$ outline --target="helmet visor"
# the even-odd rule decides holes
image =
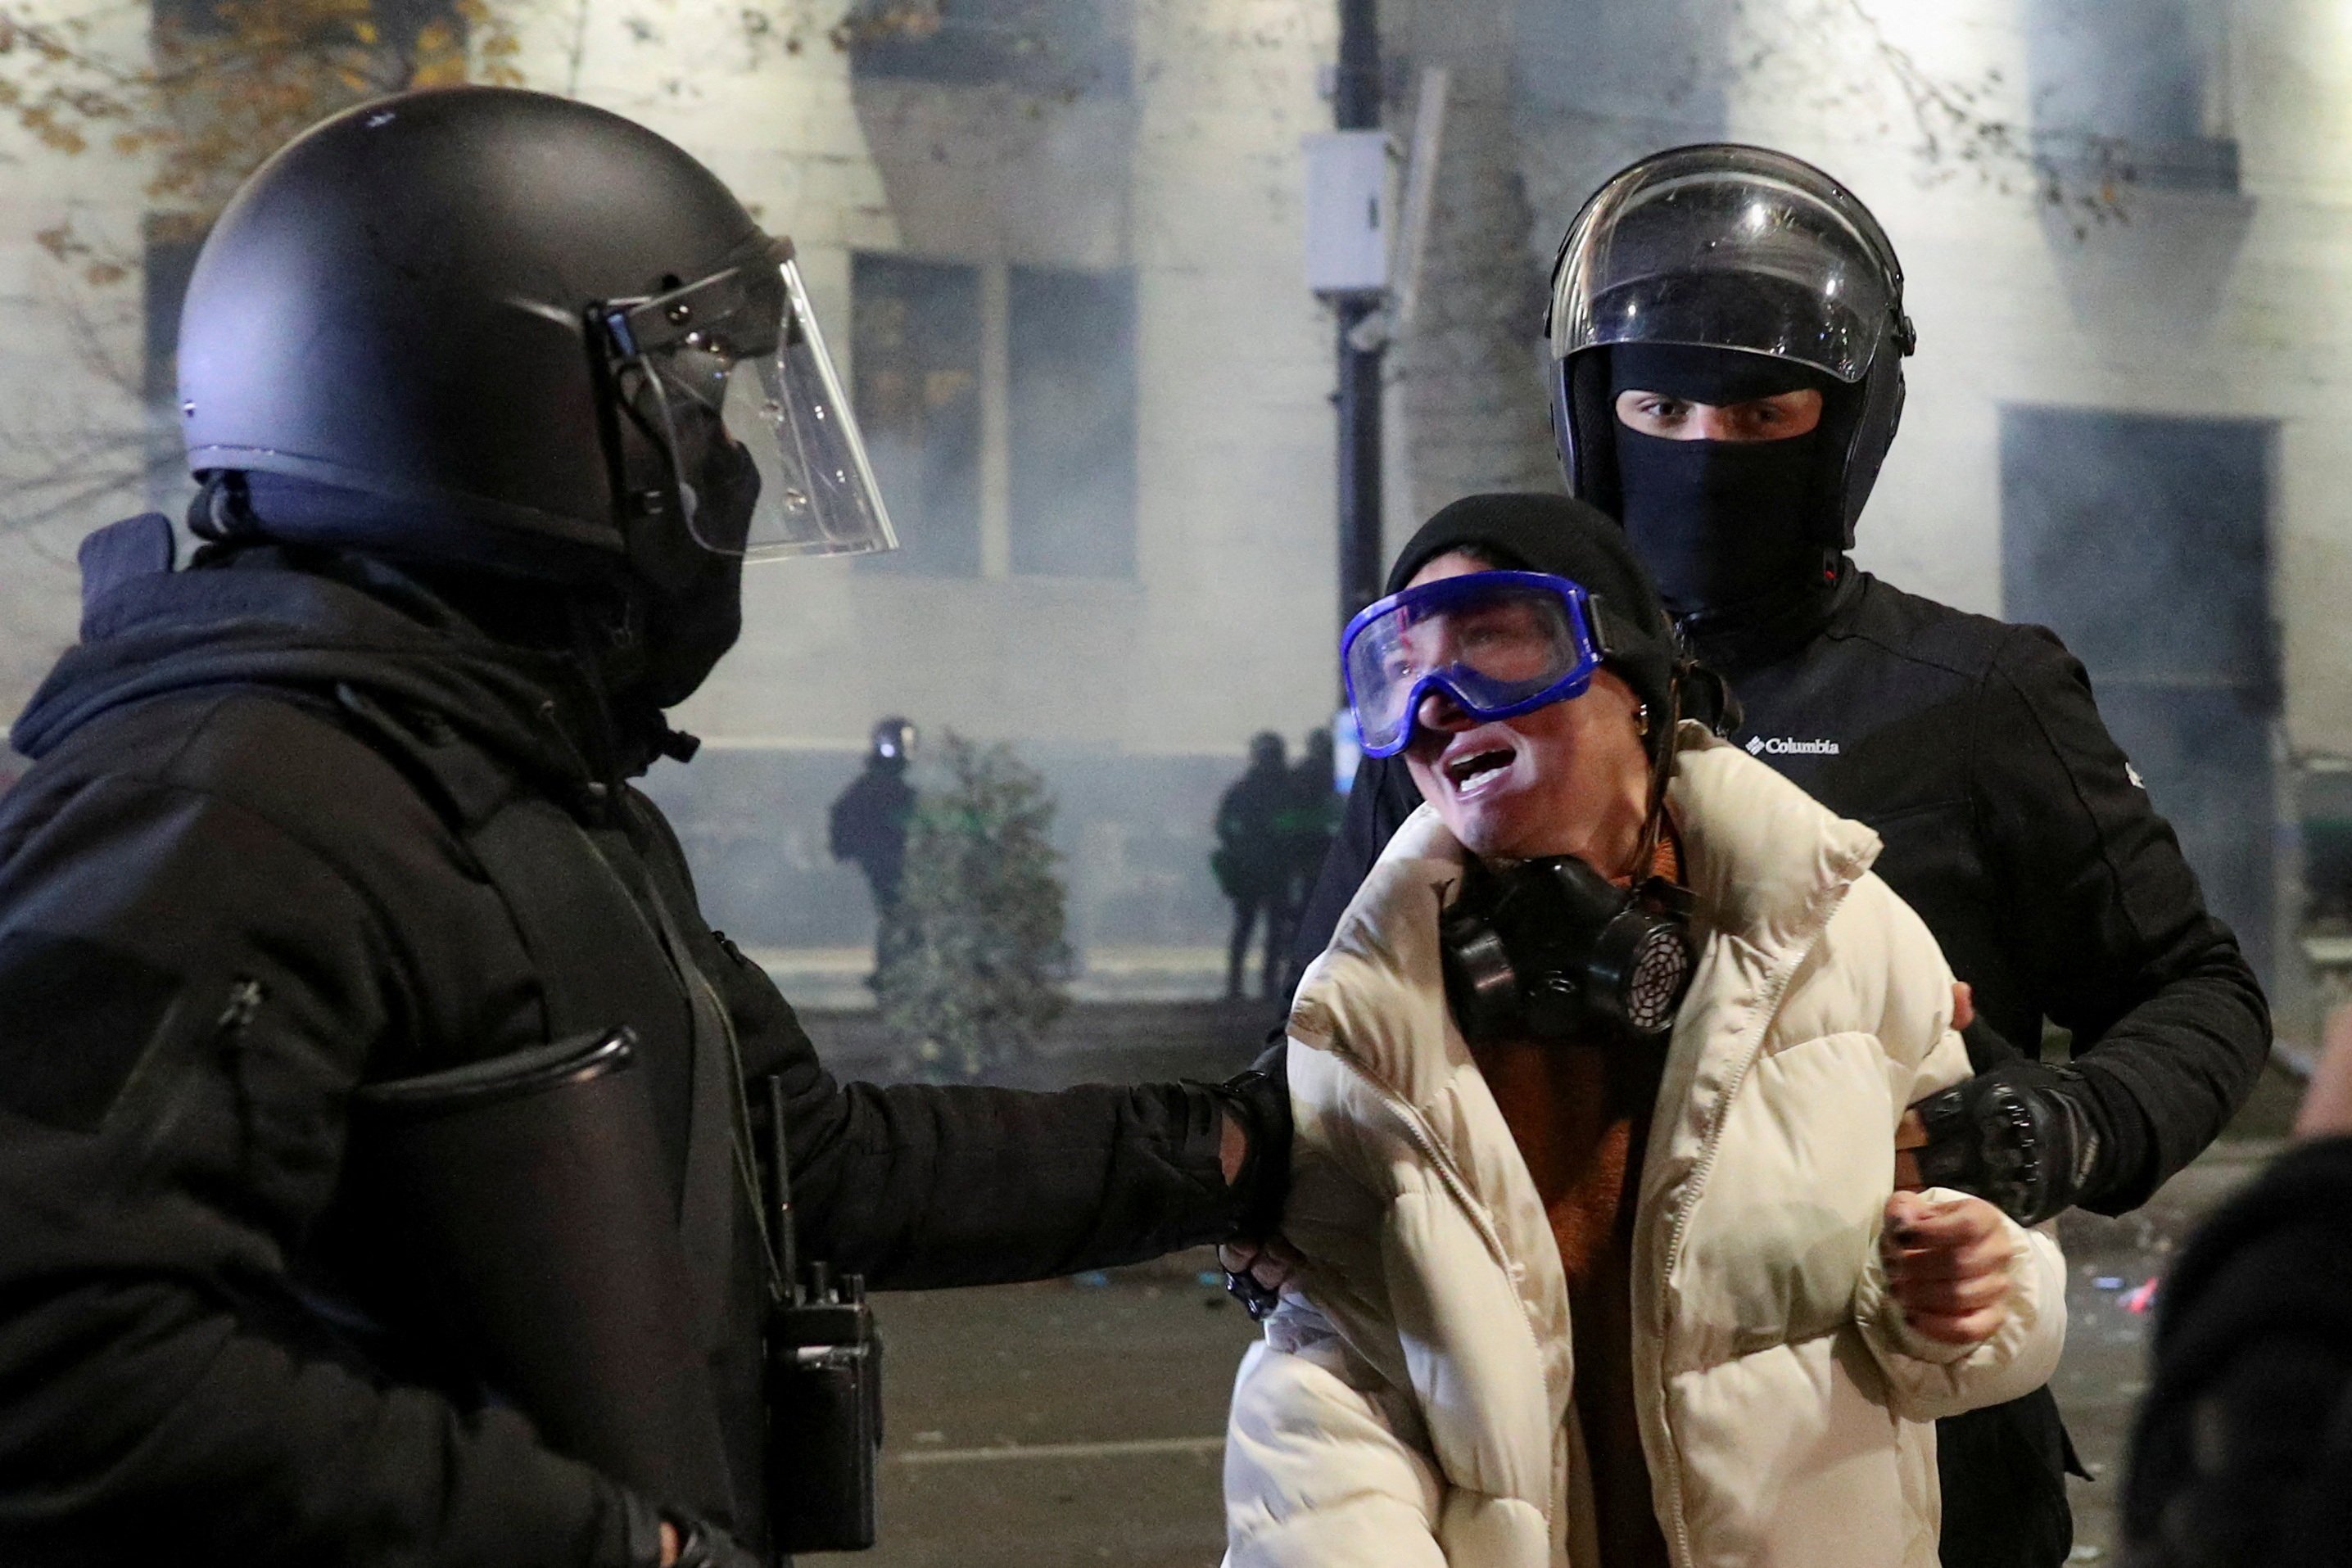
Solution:
[[[1898,331],[1900,283],[1891,249],[1869,212],[1807,164],[1758,149],[1716,147],[1685,150],[1647,161],[1603,187],[1570,226],[1555,272],[1549,320],[1553,355],[1561,360],[1585,348],[1623,343],[1684,344],[1758,353],[1807,364],[1849,384],[1861,381],[1885,339]]]
[[[1342,638],[1343,674],[1366,756],[1395,756],[1410,742],[1423,696],[1441,690],[1464,710],[1480,720],[1504,718],[1583,694],[1601,660],[1585,589],[1570,580],[1547,573],[1489,571],[1438,580],[1381,600],[1353,617]]]
[[[864,444],[794,261],[769,255],[669,294],[615,308],[614,334],[625,360],[639,361],[654,373],[646,380],[655,435],[668,448],[689,530],[698,544],[714,553],[750,559],[873,553],[898,547]],[[693,494],[688,427],[716,414],[727,438],[744,446],[759,473],[758,498],[746,526],[739,513],[726,518]]]

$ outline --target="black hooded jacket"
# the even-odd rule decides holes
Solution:
[[[2213,1140],[2251,1090],[2270,1048],[2268,1005],[2231,931],[2209,913],[2171,829],[2153,808],[2099,717],[2085,672],[2050,632],[1965,613],[1903,591],[1848,565],[1831,601],[1718,639],[1697,634],[1697,656],[1729,678],[1745,718],[1732,737],[1839,813],[1871,825],[1885,842],[1874,870],[1927,921],[1988,1027],[1969,1037],[1979,1071],[2041,1040],[2045,1018],[2073,1031],[2074,1062],[2092,1100],[2102,1144],[2083,1207],[2111,1215],[2134,1209]],[[1301,918],[1295,946],[1302,966],[1321,951],[1373,860],[1421,799],[1400,758],[1360,769],[1340,832]]]
[[[89,606],[82,632],[15,728],[16,744],[37,763],[0,801],[0,1563],[496,1563],[504,1568],[616,1568],[629,1561],[618,1487],[548,1448],[509,1411],[474,1408],[334,1351],[310,1282],[320,1260],[366,1250],[340,1205],[354,1086],[496,1056],[549,1040],[548,1003],[508,907],[429,791],[354,716],[383,714],[463,747],[577,820],[632,894],[692,915],[688,872],[656,810],[617,780],[650,754],[618,733],[574,662],[493,643],[402,576],[348,558],[296,570],[272,549],[249,549],[219,568],[133,576]],[[1226,1234],[1238,1201],[1218,1169],[1219,1100],[1194,1086],[1088,1087],[1055,1094],[836,1084],[766,976],[690,917],[685,943],[731,1021],[750,1079],[782,1075],[804,1253],[897,1289],[1038,1278],[1138,1259]],[[637,1019],[664,1149],[683,1143],[688,1066],[657,1042],[685,1033],[682,985],[672,1019]]]

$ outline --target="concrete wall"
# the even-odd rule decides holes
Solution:
[[[1414,309],[1391,356],[1395,448],[1402,459],[1391,490],[1388,531],[1391,549],[1436,509],[1464,495],[1488,489],[1559,489],[1560,483],[1549,430],[1538,331],[1548,257],[1538,257],[1527,241],[1537,225],[1517,141],[1517,56],[1511,16],[1500,5],[1398,5],[1384,21],[1384,41],[1414,84],[1397,118],[1400,140],[1413,137],[1432,68],[1445,72],[1445,95],[1429,225]]]
[[[90,527],[142,507],[147,434],[139,392],[142,364],[139,272],[147,162],[111,154],[99,131],[89,150],[73,153],[44,143],[9,114],[0,115],[0,704],[11,717],[53,660],[75,638],[79,607],[74,547]],[[144,57],[145,20],[136,6],[104,12],[70,29],[84,9],[62,0],[35,0],[10,15],[88,51],[136,61]],[[35,51],[20,43],[11,75],[35,89],[49,78],[31,63]]]

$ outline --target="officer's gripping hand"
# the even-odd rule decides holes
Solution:
[[[692,1521],[681,1523],[667,1521],[663,1522],[664,1552],[661,1568],[765,1568],[761,1559],[713,1527]]]
[[[1227,1102],[1228,1127],[1239,1123],[1246,1127],[1246,1155],[1238,1170],[1227,1165],[1228,1180],[1244,1191],[1233,1236],[1219,1249],[1220,1262],[1226,1271],[1228,1290],[1258,1319],[1270,1311],[1298,1257],[1276,1235],[1289,1179],[1292,1118],[1286,1075],[1287,1040],[1277,1036],[1249,1069],[1218,1088]]]
[[[1924,1099],[1907,1110],[1896,1131],[1897,1186],[1910,1190],[1937,1185],[1983,1197],[2021,1225],[2038,1224],[2078,1202],[2089,1185],[2099,1150],[2099,1138],[2075,1072],[2021,1057]],[[1971,997],[1966,985],[1955,985],[1954,1028],[1968,1030],[1975,1023]]]
[[[635,1493],[624,1495],[623,1525],[631,1568],[769,1568],[765,1562],[719,1530],[690,1516],[659,1510]]]
[[[1922,1180],[1916,1153],[1928,1142],[1925,1124],[1917,1107],[1908,1107],[1898,1121],[1895,1142],[1896,1160],[1895,1184],[1898,1190],[1917,1190],[1927,1185]],[[1954,981],[1952,988],[1954,1008],[1949,1026],[1956,1031],[1966,1031],[1975,1020],[1972,988],[1967,982]]]

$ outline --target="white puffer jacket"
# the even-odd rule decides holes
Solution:
[[[1696,908],[1699,966],[1670,1043],[1638,1190],[1632,1281],[1637,1410],[1659,1523],[1676,1565],[1935,1568],[1939,1521],[1932,1419],[2027,1394],[2055,1368],[2064,1330],[2063,1260],[2050,1237],[2011,1226],[2011,1312],[1990,1341],[1965,1350],[1921,1339],[1888,1299],[1876,1249],[1897,1121],[1907,1103],[1967,1074],[1946,963],[1922,923],[1867,869],[1880,844],[1745,754],[1685,725],[1669,795]],[[1444,1005],[1437,946],[1437,913],[1465,852],[1426,807],[1400,830],[1303,983],[1290,1019],[1289,1074],[1298,1129],[1284,1231],[1307,1262],[1240,1372],[1225,1453],[1229,1562],[1235,1568],[1599,1568],[1588,1478],[1570,1404],[1575,1376],[1564,1274],[1545,1210],[1502,1115]]]

